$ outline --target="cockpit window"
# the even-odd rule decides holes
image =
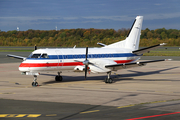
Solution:
[[[47,54],[43,53],[45,54],[42,54],[41,58],[49,58]]]
[[[40,58],[41,54],[32,54],[34,55],[30,56],[30,58]]]

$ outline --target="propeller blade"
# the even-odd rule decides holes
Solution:
[[[87,61],[88,51],[88,47],[86,47],[86,59]]]
[[[87,76],[87,71],[88,65],[85,65],[85,81]]]
[[[86,62],[85,67],[85,79],[86,81],[87,74],[88,64]],[[88,53],[88,47],[86,47],[86,60],[84,61],[89,62],[87,61]]]

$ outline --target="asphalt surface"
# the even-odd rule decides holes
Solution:
[[[123,108],[116,107],[95,105],[79,104],[61,103],[49,102],[27,101],[18,100],[14,100],[0,99],[1,107],[0,112],[0,119],[25,119],[25,120],[34,118],[44,120],[52,119],[55,120],[97,120],[101,119],[106,120],[124,120],[133,119],[131,118],[137,119],[143,117],[147,119],[152,118],[150,119],[157,120],[178,120],[180,116],[180,113],[177,113],[173,111],[159,110],[156,109],[161,108],[168,106],[169,105],[173,106],[177,108],[177,104],[179,108],[179,102],[175,101],[168,102],[165,104],[159,103],[155,103],[153,106],[149,103],[145,103],[144,105],[126,106],[121,107]],[[158,115],[160,116],[155,116]]]
[[[14,61],[17,59],[3,57],[9,52],[4,53],[0,53],[0,119],[10,119],[14,120],[25,119],[38,119],[47,120],[51,119],[56,120],[83,120],[100,119],[111,120],[109,119],[118,120],[152,119],[155,120],[179,120],[180,116],[180,90],[179,86],[180,82],[180,61],[171,61],[148,64],[144,67],[135,68],[122,70],[112,74],[114,80],[114,84],[105,84],[102,80],[108,75],[104,74],[88,74],[88,78],[85,82],[84,77],[84,73],[77,73],[66,71],[62,73],[64,82],[57,82],[53,80],[57,73],[42,73],[42,75],[38,76],[39,87],[32,87],[31,83],[34,77],[30,76],[21,75],[18,69],[21,60]],[[11,54],[26,56],[26,52],[14,52]],[[154,57],[158,59],[162,59],[162,57]]]

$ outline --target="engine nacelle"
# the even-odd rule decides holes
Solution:
[[[85,70],[85,66],[77,66],[74,68],[74,72],[84,72]]]
[[[94,63],[93,64],[92,66],[90,63],[89,67],[91,72],[96,73],[106,73],[110,71],[112,70],[104,67],[107,65],[118,64],[112,60],[110,60],[106,59],[108,60],[104,59],[103,60],[101,59],[98,60],[91,60],[90,62]]]

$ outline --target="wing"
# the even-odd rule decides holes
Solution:
[[[166,45],[166,43],[161,43],[163,44],[160,44],[152,46],[145,48],[144,48],[137,50],[133,51],[132,53],[139,55],[141,55],[152,50],[160,47],[164,45]]]
[[[10,54],[5,55],[8,57],[12,57],[18,59],[25,60],[26,58],[27,57],[18,56]]]
[[[165,61],[172,60],[170,59],[160,59],[162,60],[157,60],[147,61],[137,62],[131,63],[117,64],[110,65],[106,65],[105,68],[108,68],[112,70],[112,71],[116,71],[120,69],[132,68],[133,67],[144,66],[148,63],[156,62]]]

